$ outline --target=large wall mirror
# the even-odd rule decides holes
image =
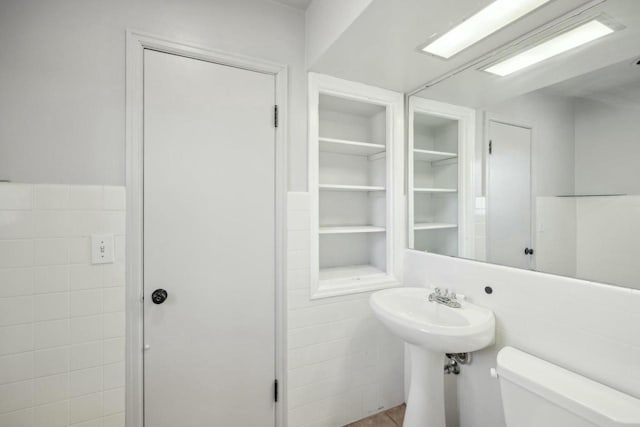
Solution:
[[[488,55],[432,83],[411,97],[409,136],[409,245],[415,249],[640,289],[640,36],[640,1],[611,1],[604,3],[595,13],[579,15],[561,28],[524,43],[502,55]],[[514,58],[563,34],[590,23],[608,28],[603,36],[550,58],[520,69]],[[445,103],[450,109],[429,111],[433,103]],[[460,137],[466,130],[474,133],[472,144]],[[465,124],[459,118],[473,117],[474,122]],[[465,182],[465,172],[472,176]]]

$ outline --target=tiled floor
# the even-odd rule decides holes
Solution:
[[[344,427],[402,427],[406,407],[405,403],[401,405],[362,420],[349,424]]]

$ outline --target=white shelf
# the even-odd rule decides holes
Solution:
[[[381,144],[377,144],[329,138],[319,138],[319,151],[324,152],[328,152],[351,155],[364,156],[369,156],[381,153],[385,151],[385,146]]]
[[[452,152],[432,151],[430,150],[414,149],[414,158],[415,160],[432,162],[437,161],[450,159],[457,158],[457,154]]]
[[[445,223],[416,223],[413,228],[417,231],[418,230],[428,230],[445,229],[449,229],[458,228],[457,224]]]
[[[458,189],[442,188],[414,188],[414,192],[429,193],[456,193]]]
[[[354,265],[350,266],[325,268],[320,268],[320,280],[324,282],[330,282],[347,280],[349,281],[365,279],[374,279],[381,278],[386,276],[386,272],[372,265]]]
[[[319,187],[320,190],[329,191],[385,191],[385,188],[381,186],[369,186],[347,185],[320,184]]]
[[[362,233],[371,233],[384,232],[386,231],[385,227],[373,226],[332,226],[328,227],[319,227],[319,234],[339,234]]]

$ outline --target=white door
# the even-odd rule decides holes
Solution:
[[[144,388],[145,426],[153,427],[275,426],[275,408],[273,388],[275,373],[275,135],[273,116],[275,97],[275,76],[154,51],[146,50],[144,56],[144,340]],[[158,289],[165,289],[168,298],[161,304],[152,302],[152,293]]]
[[[532,268],[531,235],[531,129],[489,120],[490,153],[488,158],[487,243],[487,262],[521,268]]]

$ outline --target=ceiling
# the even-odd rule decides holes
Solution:
[[[278,3],[279,3],[305,11],[308,7],[312,0],[271,0]]]
[[[626,105],[640,106],[640,67],[639,63],[640,57],[635,57],[629,59],[554,85],[544,89],[545,92],[552,93],[560,96],[586,98]]]
[[[405,0],[399,1],[375,0],[314,64],[310,64],[310,70],[407,93],[508,43],[589,2],[585,0],[554,0],[453,57],[447,60],[424,54],[418,48],[435,35],[443,33],[489,4],[492,0],[463,0],[449,1]],[[419,94],[424,97],[457,104],[479,107],[547,86],[640,54],[640,0],[606,0],[589,13],[605,12],[627,28],[589,45],[545,62],[507,77],[498,77],[472,67]]]

